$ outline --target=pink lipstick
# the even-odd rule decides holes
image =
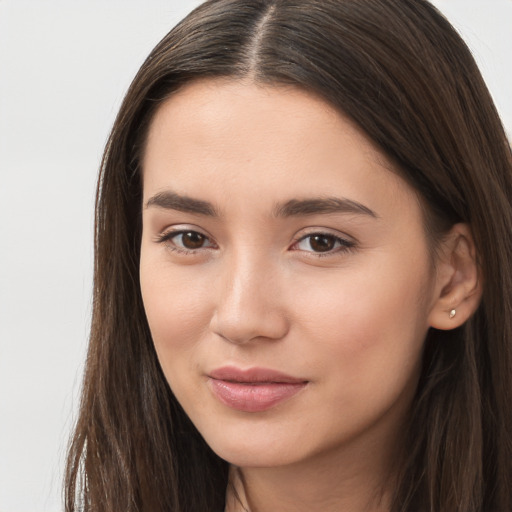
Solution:
[[[245,370],[230,366],[214,370],[208,374],[208,384],[215,397],[224,404],[236,410],[247,412],[259,412],[264,411],[290,398],[303,389],[307,384],[306,380],[298,379],[274,370],[259,368],[252,368]]]

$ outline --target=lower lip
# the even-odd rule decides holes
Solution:
[[[267,410],[297,394],[306,386],[307,382],[293,383],[257,383],[253,384],[228,381],[209,378],[209,386],[215,396],[224,404],[234,409],[245,412],[259,412]]]

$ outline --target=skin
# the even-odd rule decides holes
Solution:
[[[432,265],[420,204],[414,191],[395,173],[383,154],[353,125],[323,101],[299,89],[258,85],[237,81],[210,80],[191,83],[161,105],[150,126],[143,163],[143,233],[141,247],[140,278],[144,304],[159,361],[174,394],[212,449],[236,468],[241,478],[238,482],[252,511],[387,510],[394,458],[398,452],[406,418],[418,380],[425,336],[430,326],[450,329],[466,319],[466,309],[450,320],[447,313],[474,284],[466,281],[477,274],[469,263],[472,249],[469,233],[462,226],[448,238],[445,261]],[[244,412],[226,406],[215,397],[208,383],[211,370],[228,365],[244,368],[261,367],[277,370],[307,382],[306,387],[289,399],[263,412]],[[278,216],[278,206],[293,200],[329,198],[353,201],[374,213],[347,208],[340,211]],[[208,202],[218,215],[205,211],[183,211],[183,201],[176,205],[176,195]],[[321,234],[320,242],[331,249],[321,253],[311,236]],[[201,234],[184,237],[179,230]],[[229,495],[230,511],[238,508]]]

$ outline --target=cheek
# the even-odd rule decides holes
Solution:
[[[180,272],[172,272],[169,267],[157,262],[153,262],[142,255],[140,271],[141,290],[147,318],[157,354],[165,374],[169,377],[171,368],[179,360],[186,366],[188,360],[192,365],[194,351],[207,331],[212,309],[211,305],[210,288],[198,274],[198,270],[191,267],[187,269],[180,268]]]
[[[342,380],[344,385],[352,384],[360,389],[379,389],[383,382],[403,382],[416,373],[422,352],[423,343],[428,327],[427,321],[428,313],[423,295],[429,278],[426,265],[405,265],[403,260],[399,261],[389,258],[373,268],[366,266],[360,270],[354,268],[340,269],[337,275],[309,284],[307,294],[294,293],[295,311],[303,330],[304,339],[316,340],[316,350],[310,356],[317,366]]]

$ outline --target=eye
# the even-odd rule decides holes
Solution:
[[[317,253],[335,253],[339,251],[347,250],[355,246],[354,242],[349,241],[329,233],[313,233],[305,236],[298,240],[298,242],[292,247],[296,250]]]
[[[168,243],[170,249],[180,252],[190,252],[206,248],[214,247],[214,245],[207,236],[197,231],[191,230],[178,230],[176,231],[168,231],[160,236],[157,241],[161,243]]]
[[[178,246],[190,250],[200,249],[207,244],[208,238],[202,234],[198,232],[192,231],[187,231],[176,234],[171,238],[174,243]]]

